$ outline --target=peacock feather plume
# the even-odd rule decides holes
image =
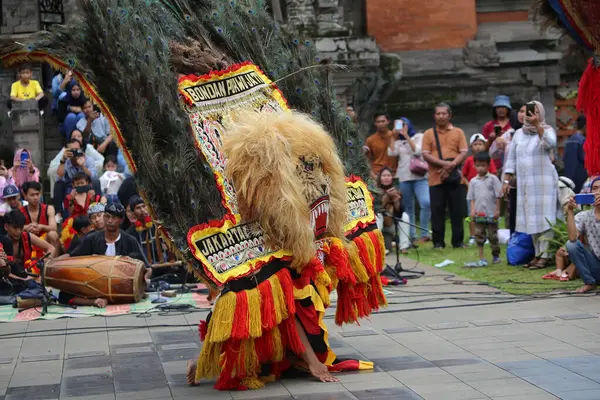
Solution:
[[[357,130],[335,98],[330,77],[332,66],[319,60],[313,42],[283,28],[269,16],[264,0],[84,0],[79,2],[80,18],[69,25],[55,27],[52,31],[38,34],[25,50],[47,52],[81,73],[96,90],[118,123],[122,136],[136,166],[138,186],[145,195],[157,220],[167,231],[177,249],[187,254],[186,235],[191,226],[223,217],[224,211],[210,168],[195,148],[186,113],[179,106],[177,84],[180,74],[202,74],[245,61],[258,65],[281,89],[291,108],[310,114],[324,125],[336,141],[348,173],[368,176]],[[18,50],[14,44],[0,44],[3,52]],[[202,268],[194,268],[201,275]],[[195,262],[189,253],[188,260]]]

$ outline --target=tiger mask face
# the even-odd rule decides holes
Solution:
[[[300,268],[308,263],[316,254],[315,241],[326,236],[333,236],[343,239],[343,228],[346,218],[346,197],[344,171],[333,141],[320,125],[306,115],[295,112],[266,113],[253,113],[244,115],[224,139],[224,151],[228,159],[225,173],[235,186],[237,194],[238,208],[243,219],[247,221],[257,221],[265,235],[266,244],[272,248],[290,250],[294,256],[292,265]]]

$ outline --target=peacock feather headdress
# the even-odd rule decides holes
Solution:
[[[34,37],[30,43],[3,45],[1,58],[6,66],[23,61],[45,61],[62,70],[73,69],[88,95],[99,104],[111,122],[118,130],[117,140],[121,148],[129,150],[125,155],[137,177],[139,187],[151,209],[155,219],[170,238],[175,248],[183,252],[187,251],[186,236],[191,225],[221,218],[225,213],[211,170],[205,159],[199,155],[194,145],[186,112],[180,107],[177,81],[180,76],[188,74],[199,75],[247,61],[259,66],[280,88],[291,108],[310,114],[332,135],[348,172],[365,176],[366,166],[358,144],[356,128],[336,101],[326,68],[321,65],[313,42],[286,31],[270,16],[263,0],[84,0],[79,3],[80,13],[78,19],[66,26],[57,26],[50,32],[43,32]],[[194,268],[202,276],[201,268]]]

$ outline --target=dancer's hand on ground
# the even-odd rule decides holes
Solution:
[[[313,376],[318,379],[322,382],[339,382],[339,379],[333,376],[325,365],[321,363],[316,363],[309,366],[310,371]]]

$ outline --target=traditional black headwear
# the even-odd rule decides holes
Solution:
[[[133,195],[129,200],[129,207],[132,212],[138,204],[142,204],[144,203],[142,199],[139,195]]]
[[[105,208],[104,212],[111,215],[121,218],[125,218],[125,210],[123,206],[119,204],[112,204],[110,205],[105,207]]]

